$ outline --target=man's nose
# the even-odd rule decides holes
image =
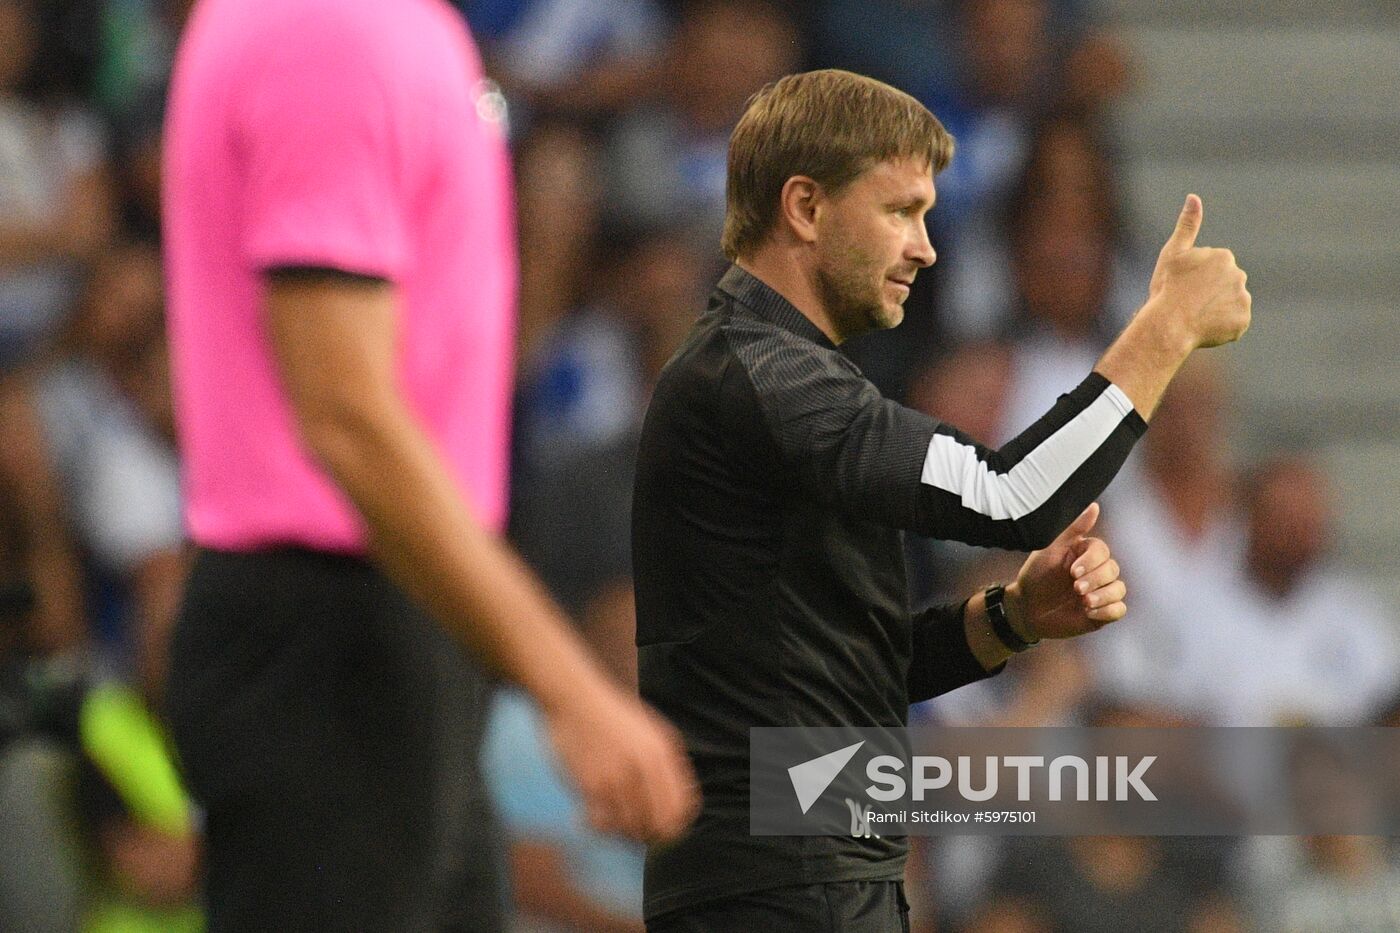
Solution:
[[[915,263],[921,268],[926,268],[930,266],[936,261],[937,255],[931,243],[926,225],[918,224],[915,238],[906,251],[906,258]]]

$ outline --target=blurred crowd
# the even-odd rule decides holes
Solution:
[[[1132,88],[1133,61],[1088,0],[462,0],[493,79],[478,101],[508,120],[515,159],[521,275],[511,537],[621,680],[635,680],[628,521],[635,440],[652,382],[698,313],[720,271],[727,135],[751,93],[786,72],[840,66],[892,82],[927,103],[958,139],[930,221],[939,263],[917,279],[903,326],[845,348],[884,393],[957,425],[988,446],[1004,444],[1079,381],[1144,297],[1157,244],[1134,243],[1123,222],[1109,107]],[[0,0],[0,930],[198,930],[199,824],[165,751],[159,719],[166,650],[186,562],[162,312],[159,155],[164,86],[188,0]],[[1170,391],[1138,451],[1104,498],[1101,527],[1129,583],[1129,618],[1078,642],[1046,644],[1016,660],[1003,676],[924,704],[912,718],[961,725],[1397,725],[1400,673],[1393,615],[1331,561],[1336,515],[1328,478],[1305,448],[1244,462],[1234,444],[1227,350],[1192,362]],[[1260,840],[1117,838],[921,840],[909,877],[917,929],[987,933],[1400,929],[1396,854],[1384,839],[1353,837]],[[590,833],[551,761],[538,715],[519,694],[501,691],[485,761],[510,839],[511,891],[520,930],[640,930],[640,851]],[[915,604],[948,600],[1015,573],[1019,556],[910,539],[907,555]]]

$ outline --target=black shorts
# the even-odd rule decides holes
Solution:
[[[503,928],[502,856],[477,762],[490,685],[457,644],[373,565],[359,559],[288,548],[243,554],[202,550],[196,558],[174,640],[167,701],[174,740],[190,790],[206,811],[206,895],[210,933],[233,931],[491,931]]]
[[[774,888],[715,901],[671,912],[649,920],[646,925],[648,933],[730,933],[734,931],[757,931],[761,933],[910,933],[909,907],[901,881],[846,881]]]

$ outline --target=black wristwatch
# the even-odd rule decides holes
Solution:
[[[1020,653],[1037,644],[1039,639],[1029,641],[1021,637],[1011,626],[1005,604],[1005,587],[1000,584],[992,584],[986,588],[984,595],[986,611],[993,631],[1008,650],[1014,653]]]

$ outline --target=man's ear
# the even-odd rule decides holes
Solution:
[[[780,193],[779,222],[787,227],[800,242],[811,243],[817,238],[816,217],[823,194],[821,186],[810,177],[798,175],[787,179]]]

